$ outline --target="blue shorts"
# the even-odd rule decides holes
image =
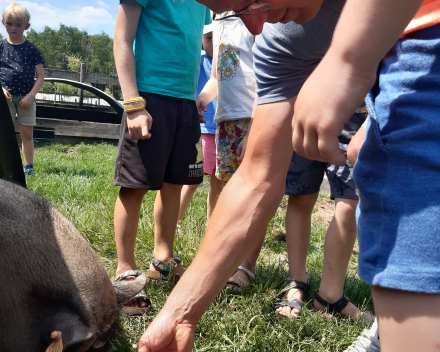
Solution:
[[[410,34],[396,43],[379,68],[379,78],[368,96],[367,103],[370,116],[366,131],[366,139],[360,150],[353,177],[360,191],[360,200],[358,216],[358,231],[360,248],[359,261],[359,275],[365,281],[373,285],[402,290],[429,293],[440,293],[440,24]]]

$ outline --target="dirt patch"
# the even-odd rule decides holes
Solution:
[[[315,205],[314,210],[312,216],[312,222],[319,222],[323,224],[329,225],[334,215],[335,211],[335,205],[334,201],[329,198],[323,198],[319,197]]]

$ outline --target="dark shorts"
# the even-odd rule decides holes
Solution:
[[[127,126],[126,115],[122,116],[121,131],[116,160],[114,185],[129,188],[149,190],[160,190],[164,182],[172,184],[187,185],[200,184],[203,180],[203,158],[200,126],[197,109],[194,101],[155,94],[140,92],[141,96],[147,100],[147,110],[153,118],[153,122],[151,130],[151,138],[144,140],[134,140],[130,137]]]
[[[331,193],[330,195],[331,199],[337,198],[352,199],[359,199],[358,191],[355,183],[353,180],[353,169],[347,158],[346,165],[342,167],[323,162],[310,160],[300,156],[294,153],[291,160],[286,180],[286,184],[285,195],[306,195],[319,192],[325,172],[330,186]],[[362,125],[368,115],[364,113],[355,113],[348,122],[344,125],[344,129],[339,137],[339,147],[346,153],[348,144],[353,136]]]

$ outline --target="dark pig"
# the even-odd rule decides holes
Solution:
[[[44,352],[51,344],[51,333],[60,331],[62,335],[63,351],[80,352],[100,348],[105,344],[117,321],[121,305],[127,302],[145,286],[146,278],[142,275],[131,281],[116,282],[112,284],[102,263],[97,255],[72,224],[45,200],[22,187],[0,179],[0,352]]]

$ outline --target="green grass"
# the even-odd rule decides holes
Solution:
[[[342,351],[354,341],[363,329],[362,323],[354,323],[338,317],[328,319],[310,311],[310,300],[300,319],[292,320],[274,314],[272,302],[287,277],[286,263],[279,254],[287,255],[284,224],[287,199],[284,198],[276,214],[269,224],[261,255],[257,267],[259,280],[256,285],[243,293],[230,293],[222,291],[197,325],[194,351],[278,351],[282,352],[313,351]],[[36,176],[27,178],[28,188],[47,199],[72,222],[101,258],[110,276],[114,275],[117,264],[113,225],[113,210],[118,191],[113,185],[114,166],[116,147],[104,144],[91,144],[65,145],[36,143],[35,162]],[[206,200],[209,183],[205,181],[197,191],[181,226],[176,235],[175,253],[181,256],[185,265],[189,265],[197,252],[206,228]],[[133,317],[123,315],[121,321],[123,332],[112,344],[114,351],[135,351],[139,339],[162,306],[174,286],[170,283],[148,281],[148,291],[154,310],[153,314]],[[144,272],[148,269],[154,241],[153,205],[156,192],[148,192],[143,202],[135,251],[138,268]],[[323,247],[326,229],[321,223],[312,223],[312,238],[307,262],[308,274],[313,292],[319,285],[323,259]],[[369,286],[360,280],[357,274],[357,257],[352,255],[346,277],[345,292],[355,305],[373,310]]]

